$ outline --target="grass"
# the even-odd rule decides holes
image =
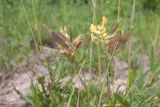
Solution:
[[[158,105],[160,100],[159,96],[160,94],[159,87],[155,85],[159,79],[160,61],[155,59],[155,55],[158,59],[160,32],[160,15],[157,11],[158,5],[156,11],[144,9],[143,6],[144,1],[138,1],[134,0],[133,4],[129,1],[124,1],[120,0],[116,1],[106,0],[108,1],[100,0],[94,0],[86,2],[82,0],[70,0],[66,1],[60,0],[47,0],[43,1],[37,0],[19,0],[15,1],[9,0],[1,0],[0,5],[1,9],[0,14],[0,52],[0,62],[1,68],[7,68],[9,71],[11,63],[20,63],[27,59],[27,55],[33,50],[30,47],[30,42],[31,38],[38,38],[38,42],[49,37],[44,32],[42,24],[46,24],[56,32],[65,25],[71,28],[74,39],[78,34],[82,34],[83,38],[91,34],[90,29],[90,24],[97,24],[101,22],[101,17],[106,15],[108,21],[106,26],[108,34],[110,32],[113,24],[119,21],[120,26],[124,31],[134,25],[133,35],[127,44],[116,53],[115,48],[112,55],[108,54],[105,50],[104,43],[100,41],[96,44],[91,42],[83,48],[77,50],[75,55],[69,54],[65,57],[57,57],[55,69],[51,69],[49,62],[47,66],[49,71],[50,81],[47,88],[43,85],[46,84],[43,77],[38,77],[38,84],[31,84],[31,94],[28,96],[23,96],[19,91],[15,89],[23,99],[31,104],[35,107],[40,107],[44,106],[49,107],[59,107],[67,105],[69,107],[75,106],[80,107],[91,106],[102,107],[100,106],[111,107],[120,106],[128,107],[132,106],[153,107]],[[114,56],[118,57],[120,59],[129,63],[128,84],[125,94],[117,91],[118,92],[112,93],[109,85],[114,76],[111,66],[111,61]],[[98,73],[98,86],[89,82],[86,87],[84,84],[85,90],[80,90],[74,87],[72,82],[69,82],[62,87],[59,83],[60,81],[56,79],[56,75],[59,75],[61,79],[68,75],[76,74],[77,77],[82,83],[84,82],[79,75],[85,67],[90,73],[94,67]],[[138,55],[142,55],[146,53],[150,55],[150,69],[146,71],[142,71],[143,66],[138,65]],[[101,81],[102,77],[101,64],[102,57],[104,57],[106,66],[104,75],[105,79]],[[145,81],[148,75],[151,79]],[[109,74],[113,73],[113,77]],[[128,46],[129,52],[128,50],[126,46]]]
[[[51,1],[35,1],[33,5],[32,0],[27,1],[23,1],[24,3],[24,8],[21,1],[12,2],[14,1],[9,1],[2,0],[0,4],[1,4],[1,30],[0,28],[2,42],[1,43],[1,54],[0,63],[1,67],[8,63],[11,59],[15,60],[16,55],[26,55],[30,50],[29,44],[30,40],[33,35],[39,37],[39,35],[42,39],[46,37],[42,29],[42,24],[46,24],[51,27],[56,31],[60,28],[65,25],[70,26],[74,30],[73,34],[75,35],[80,33],[84,34],[88,33],[89,27],[92,21],[91,16],[92,18],[92,3],[81,5],[82,3],[71,4],[73,5],[62,3],[64,4],[56,4]],[[159,20],[159,15],[151,11],[147,12],[143,11],[141,5],[137,3],[136,7],[137,5],[135,16],[135,22],[136,28],[134,31],[135,37],[139,39],[135,42],[142,42],[137,44],[141,46],[146,48],[144,49],[149,49],[150,45],[149,46],[151,35],[155,37],[154,33],[160,30],[155,26],[158,26]],[[116,20],[117,14],[117,9],[118,3],[116,2],[106,1],[104,7],[104,11],[103,15],[107,16],[108,20],[108,25],[112,25]],[[120,17],[122,27],[125,28],[129,26],[131,8],[132,7],[129,2],[125,1],[121,1],[120,14],[119,19]],[[98,21],[102,15],[99,11],[100,11],[100,6],[97,6],[96,13]],[[136,48],[140,46],[135,45]],[[108,26],[109,30],[111,26]],[[19,49],[16,48],[19,47]],[[81,23],[84,22],[86,23]]]

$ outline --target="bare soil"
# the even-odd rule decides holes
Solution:
[[[36,76],[48,76],[48,72],[46,67],[45,67],[43,63],[43,62],[49,57],[44,54],[45,53],[37,54],[36,57],[32,58],[33,53],[29,55],[30,59],[30,61],[26,62],[22,62],[19,64],[15,64],[13,68],[12,66],[12,71],[4,72],[0,72],[1,73],[0,76],[0,107],[31,107],[31,105],[27,104],[22,100],[21,100],[13,88],[13,84],[15,85],[16,89],[17,89],[25,95],[29,94],[30,87],[31,81],[35,82],[36,80]],[[113,67],[115,71],[115,80],[113,84],[112,85],[112,90],[115,91],[118,89],[120,91],[125,91],[127,82],[127,74],[128,66],[126,62],[118,59],[114,59],[112,62]],[[91,74],[91,76],[89,73],[85,72],[85,75],[80,75],[86,80],[92,76],[94,75],[95,77],[95,74]],[[79,82],[74,79],[73,80],[75,81],[75,85],[78,87],[80,86]],[[146,55],[145,55],[142,61],[147,60],[148,56]],[[67,81],[68,76],[63,80],[66,81]],[[144,65],[147,66],[149,65]]]

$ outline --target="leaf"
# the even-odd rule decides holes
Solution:
[[[46,54],[50,56],[52,55],[56,56],[59,55],[60,57],[60,52],[56,49],[51,48],[43,46],[39,46],[40,50]]]
[[[154,72],[155,59],[154,58],[154,49],[155,48],[151,47],[150,54],[150,66],[151,72]]]
[[[35,107],[39,107],[39,102],[38,97],[39,99],[38,94],[38,88],[37,90],[35,86],[32,81],[31,87],[31,91],[34,104]]]
[[[150,55],[150,68],[152,73],[155,73],[157,69],[159,66],[159,65],[160,64],[156,63],[155,58],[154,48],[152,47],[151,46]]]
[[[45,90],[45,85],[44,87],[45,81],[45,77],[43,75],[42,77],[38,77],[38,83],[41,85],[43,93],[47,92]]]
[[[115,97],[121,104],[122,105],[125,107],[130,107],[130,105],[128,101],[127,100],[126,98],[125,100],[123,99],[125,98],[118,93],[113,94],[115,95]]]
[[[64,73],[65,69],[64,62],[60,62],[57,66],[57,70],[55,71],[57,71],[62,75],[60,76],[64,76],[66,74]]]
[[[51,64],[47,63],[47,65],[46,63],[49,75],[51,82],[55,82],[56,78],[55,80],[55,73],[57,69],[57,67],[53,70],[51,66]]]
[[[135,83],[135,86],[139,88],[140,89],[144,86],[146,75],[147,77],[148,71],[140,73],[139,77],[138,78]]]
[[[132,71],[129,71],[128,75],[128,79],[127,83],[128,81],[127,85],[128,89],[132,86],[136,79],[137,75],[137,71],[135,71],[131,70]]]
[[[158,87],[153,86],[151,87],[146,88],[138,93],[140,94],[139,95],[144,98],[148,98],[154,95],[155,96],[160,96],[160,88]]]

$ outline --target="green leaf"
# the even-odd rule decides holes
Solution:
[[[147,77],[148,71],[140,73],[139,77],[138,78],[135,83],[135,86],[139,88],[140,89],[144,86],[146,75]]]
[[[62,61],[61,60],[58,64],[57,71],[59,72],[63,72],[63,74],[65,70],[64,66],[64,62]]]
[[[128,75],[128,79],[127,83],[128,81],[127,85],[128,89],[132,86],[136,79],[137,75],[137,71],[135,71],[131,70],[132,71],[129,71]]]
[[[145,89],[140,91],[139,94],[142,98],[146,98],[146,99],[152,96],[160,96],[160,88],[159,87],[151,86],[153,87],[145,88]]]
[[[31,85],[31,90],[34,104],[34,107],[39,107],[38,92],[36,91],[38,91],[33,83],[33,81]]]
[[[125,107],[130,107],[130,105],[128,101],[127,100],[126,98],[124,101],[124,96],[123,96],[118,93],[113,94],[115,95],[115,97],[121,104],[122,105]]]
[[[56,66],[54,70],[53,70],[51,66],[51,64],[47,63],[47,65],[46,63],[47,67],[50,79],[52,83],[54,83],[56,79],[55,80],[55,75],[57,68]]]
[[[44,87],[45,81],[45,77],[43,75],[42,77],[38,77],[38,83],[40,84],[42,88],[42,92],[45,93],[45,85]]]
[[[154,70],[155,64],[154,52],[154,49],[155,48],[151,47],[150,54],[150,66],[151,72],[152,72],[156,71]]]

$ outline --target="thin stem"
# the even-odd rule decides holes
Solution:
[[[67,102],[67,107],[70,107],[70,103],[71,103],[72,97],[73,96],[75,90],[75,87],[73,87],[71,94],[70,94],[68,102]],[[83,67],[86,60],[86,57],[82,63],[81,66],[79,70],[78,74],[76,72],[78,78],[80,78],[80,73],[81,73]],[[74,69],[76,70],[75,66],[74,66]],[[75,65],[75,64],[74,64]]]
[[[153,95],[151,96],[142,103],[141,106],[144,104],[146,104],[149,100],[153,99],[156,95]]]
[[[117,18],[117,22],[119,22],[120,18],[120,10],[121,0],[118,0],[118,13]]]
[[[108,93],[111,98],[110,94],[110,90],[109,77],[109,68],[111,64],[112,59],[115,52],[116,48],[118,44],[119,43],[117,43],[111,56],[106,70],[103,82],[102,87],[102,88],[99,100],[98,107],[102,106],[101,105],[101,102],[104,91],[105,85],[107,81],[108,90]],[[105,77],[106,77],[106,78],[105,79]]]
[[[158,48],[158,44],[159,36],[159,31],[160,25],[158,23],[157,25],[157,30],[155,39],[155,43],[154,46],[155,44],[154,48],[155,52],[153,53],[156,53]],[[159,22],[160,20],[156,21]]]
[[[75,87],[74,87],[69,97],[69,99],[67,103],[67,107],[70,107],[70,105],[72,98],[73,95],[75,90]]]
[[[93,6],[93,21],[92,19],[93,23],[94,24],[95,24],[96,16],[96,0],[92,0]]]
[[[32,0],[32,5],[33,9],[34,17],[36,24],[36,29],[38,32],[39,41],[41,46],[42,46],[42,41],[40,36],[39,27],[39,26],[36,14],[35,6],[35,2],[34,1],[36,0]]]
[[[131,67],[131,53],[132,47],[132,43],[131,39],[129,39],[129,43],[128,56],[128,67],[129,71]],[[135,1],[137,0],[133,0],[132,8],[131,19],[131,28],[133,26],[133,22],[135,13]]]
[[[92,0],[93,6],[93,16],[92,23],[95,24],[96,12],[96,0]],[[92,67],[92,45],[93,45],[91,40],[90,54],[90,71],[89,69],[91,75]]]
[[[96,0],[92,0],[93,6],[93,16],[92,23],[95,24],[96,14]],[[93,45],[91,40],[90,54],[90,73],[91,75],[92,63],[92,45]]]
[[[135,6],[136,0],[133,0],[132,10],[131,19],[131,26],[132,28],[133,24],[135,13]]]
[[[23,10],[24,11],[26,20],[32,34],[33,39],[36,46],[36,50],[38,50],[38,46],[33,32],[31,25],[29,21],[29,17],[28,19],[26,11],[24,5],[24,4],[22,0],[20,0],[21,4],[22,4]]]
[[[78,80],[80,80],[85,90],[87,87],[87,86],[81,77],[82,76],[79,76],[81,72],[78,72],[78,75],[76,71],[77,71],[76,69],[76,65],[74,64],[73,68],[74,66],[74,70]]]
[[[98,75],[99,87],[101,86],[101,56],[100,45],[100,41],[97,42],[98,55]]]
[[[91,76],[92,68],[92,53],[93,55],[92,50],[93,44],[91,40],[90,45],[90,57],[89,55],[90,61],[89,73]],[[95,24],[96,14],[96,0],[92,0],[93,6],[93,15],[92,24]],[[88,87],[89,91],[88,89],[89,92],[88,97],[90,95],[90,91],[91,79],[89,82],[89,89]],[[91,37],[90,36],[90,38],[91,38]]]
[[[93,44],[91,40],[90,45],[91,45],[90,49],[89,53],[90,51],[89,55],[90,54],[89,58],[90,58],[89,73],[90,77],[91,76],[92,70],[92,46]],[[89,85],[87,89],[88,93],[88,95],[87,95],[89,99],[90,95],[90,90],[92,77],[89,81]]]
[[[80,96],[80,90],[78,90],[78,98],[77,103],[77,107],[79,107],[79,102],[80,98],[79,100]]]
[[[102,0],[101,1],[101,15],[103,16],[104,5],[104,1]]]
[[[89,72],[91,75],[92,69],[92,45],[93,45],[91,40],[90,54],[90,68]]]

